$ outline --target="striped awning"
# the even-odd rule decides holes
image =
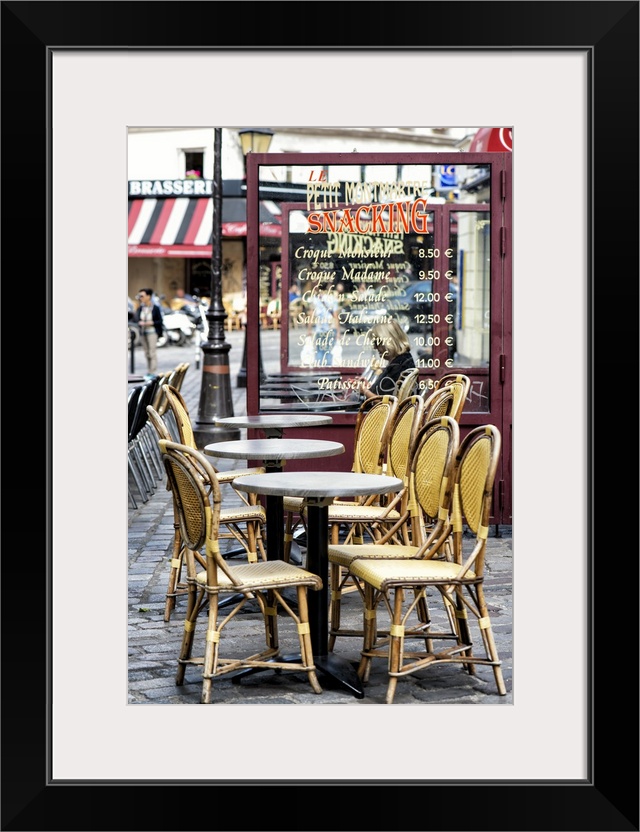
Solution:
[[[211,255],[212,234],[213,201],[211,197],[189,198],[157,198],[129,199],[128,222],[128,256],[169,257],[206,257]],[[238,198],[222,199],[222,237],[242,237],[247,235],[247,225],[245,213],[245,200]],[[261,236],[281,237],[280,217],[262,202],[260,208],[260,232]]]

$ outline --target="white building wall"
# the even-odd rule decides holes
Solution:
[[[448,128],[446,133],[435,132],[432,128],[321,128],[270,127],[274,133],[269,153],[288,152],[328,153],[339,152],[392,152],[396,153],[453,151],[464,149],[464,140],[473,136],[477,128]],[[213,179],[214,128],[131,128],[128,137],[128,176],[130,180],[147,179],[184,178],[184,151],[204,151],[203,179]],[[239,128],[222,128],[222,144],[221,167],[223,179],[242,179],[244,175],[244,160],[238,135]]]

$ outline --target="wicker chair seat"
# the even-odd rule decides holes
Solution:
[[[238,477],[246,476],[254,474],[264,474],[266,469],[263,467],[256,467],[252,468],[248,468],[225,471],[218,471],[216,475],[218,481],[220,484],[233,482]]]
[[[284,510],[294,513],[299,513],[303,508],[304,498],[298,497],[283,497],[283,506]],[[343,507],[361,506],[360,502],[339,499],[334,501],[329,507],[331,511],[335,505]]]
[[[261,505],[249,506],[244,505],[233,509],[222,509],[220,512],[220,522],[223,524],[236,522],[241,523],[247,520],[257,520],[266,523],[266,511]]]
[[[399,520],[401,516],[397,510],[391,509],[386,513],[383,507],[376,505],[366,506],[355,504],[350,504],[334,503],[329,506],[328,514],[330,522],[360,522],[373,522],[383,519],[389,523]]]
[[[367,557],[353,560],[350,565],[351,574],[367,582],[379,590],[396,584],[403,585],[409,584],[418,585],[423,581],[431,581],[454,582],[460,571],[460,565],[449,561],[437,560],[385,560]],[[465,574],[463,580],[475,580],[476,576],[472,570],[468,570]]]
[[[388,560],[393,559],[414,558],[419,550],[417,546],[399,544],[395,545],[366,543],[362,544],[329,545],[328,550],[329,561],[345,568],[350,568],[352,562],[363,557]]]
[[[305,585],[318,590],[322,587],[322,581],[320,577],[291,563],[279,561],[261,561],[251,564],[232,566],[228,567],[230,572],[239,583],[235,585],[222,570],[218,570],[218,584],[221,589],[237,592],[244,592],[256,589],[267,589],[271,586],[292,586]],[[197,572],[196,579],[199,585],[206,586],[207,571]]]

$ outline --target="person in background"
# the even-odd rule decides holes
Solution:
[[[157,374],[157,340],[163,333],[163,316],[160,306],[153,301],[153,290],[148,288],[140,289],[137,297],[140,304],[134,315],[134,320],[138,325],[141,333],[143,349],[147,363],[148,373],[152,375]]]
[[[297,282],[293,282],[290,287],[289,291],[288,300],[290,304],[301,299],[301,294],[299,286]]]
[[[193,295],[186,293],[184,289],[177,288],[175,294],[170,303],[170,308],[173,310],[178,310],[187,305],[191,305],[195,307],[197,304],[197,300]]]
[[[395,319],[390,319],[374,325],[370,331],[369,336],[370,342],[379,355],[381,360],[388,362],[379,374],[369,382],[361,379],[358,388],[363,395],[368,398],[380,395],[392,395],[395,389],[396,383],[401,373],[405,370],[416,366],[410,350],[410,343],[407,335]]]

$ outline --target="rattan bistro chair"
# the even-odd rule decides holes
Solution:
[[[354,430],[354,456],[351,470],[355,472],[382,474],[390,428],[398,403],[396,396],[386,395],[368,398],[360,405]],[[353,509],[366,505],[380,504],[378,494],[370,497],[351,500],[335,499],[330,505],[328,511],[332,537],[337,541],[342,523],[352,526]],[[285,514],[284,559],[289,560],[294,533],[301,523],[306,528],[302,498],[292,497],[284,497],[283,504]],[[348,533],[353,533],[359,540],[359,533],[351,527]]]
[[[175,426],[177,433],[175,440],[197,449],[192,421],[185,401],[180,392],[171,385],[164,385],[163,389],[167,404],[167,415]],[[255,474],[262,474],[266,472],[265,467],[253,467],[251,468],[234,469],[225,472],[216,470],[219,484],[232,484],[237,477]],[[235,494],[248,505],[254,506],[258,503],[256,494],[245,496],[242,492],[234,490]]]
[[[149,430],[146,408],[154,398],[157,387],[157,378],[153,377],[142,385],[135,387],[133,391],[129,391],[128,406],[128,461],[129,469],[143,502],[147,502],[150,494],[154,493],[158,482],[163,476],[161,463],[157,449],[154,444],[152,435]],[[129,494],[132,504],[136,507],[135,500],[129,483]]]
[[[184,540],[187,564],[188,603],[175,683],[182,686],[187,665],[196,665],[202,668],[202,704],[210,703],[213,679],[247,668],[267,668],[305,673],[314,692],[322,693],[315,671],[309,624],[307,591],[320,589],[323,583],[319,577],[293,564],[279,560],[264,561],[230,566],[220,554],[219,539],[221,495],[216,473],[204,455],[191,447],[166,440],[159,440],[164,463],[175,501],[181,535]],[[223,656],[222,651],[226,629],[249,599],[256,599],[264,620],[266,649],[240,656]],[[278,614],[279,605],[295,623],[300,653],[300,660],[279,661]],[[193,656],[198,616],[205,611],[208,616],[203,639],[203,655]],[[192,554],[204,547],[206,552],[206,571],[198,572]],[[297,614],[283,596],[283,589],[296,590]],[[232,608],[221,615],[221,597],[230,596]],[[243,649],[236,648],[234,653],[249,651],[248,646]]]
[[[463,374],[455,374],[454,373],[444,375],[435,381],[434,387],[429,390],[426,387],[423,394],[427,400],[427,405],[425,409],[426,414],[426,418],[433,418],[438,415],[445,415],[440,412],[429,415],[429,411],[433,406],[435,402],[442,401],[437,395],[437,391],[448,390],[453,394],[453,401],[449,408],[448,415],[450,415],[459,422],[470,390],[471,382],[469,377]]]
[[[445,388],[443,389],[434,389],[428,397],[424,398],[424,404],[423,417],[425,422],[435,418],[446,415],[454,416],[456,401],[455,392],[451,389]]]
[[[345,502],[335,501],[329,510],[332,542],[337,544],[340,539],[340,526],[351,526],[343,542],[348,543],[354,542],[361,543],[366,538],[372,541],[397,537],[399,542],[410,543],[409,525],[405,522],[409,516],[408,481],[411,448],[422,422],[423,400],[418,395],[409,397],[398,403],[391,417],[384,441],[384,455],[381,473],[404,480],[404,486],[392,496],[363,502]]]
[[[418,387],[418,380],[419,372],[418,368],[407,368],[401,372],[396,383],[394,394],[400,403],[406,398],[415,394]]]
[[[187,583],[183,576],[183,572],[186,567],[184,545],[180,531],[179,515],[176,503],[176,496],[172,491],[174,519],[174,535],[172,552],[170,560],[169,576],[165,603],[164,622],[170,621],[172,611],[175,607],[177,598],[187,594]],[[150,423],[157,433],[158,445],[161,440],[173,441],[173,438],[165,421],[152,406],[148,406],[147,410]],[[206,561],[199,552],[192,552],[192,558],[199,563],[202,568],[206,567]],[[171,491],[171,481],[167,479],[166,488]]]
[[[462,441],[456,457],[454,484],[446,486],[449,494],[452,490],[452,528],[436,527],[420,556],[408,559],[355,559],[350,566],[350,572],[364,585],[364,611],[365,635],[358,675],[365,683],[368,679],[371,661],[382,656],[387,661],[389,680],[385,703],[393,703],[398,678],[437,664],[461,663],[470,674],[475,674],[476,665],[491,666],[499,695],[507,694],[493,634],[491,620],[484,595],[485,560],[493,486],[501,448],[500,432],[491,424],[472,429]],[[450,628],[436,633],[424,618],[428,590],[442,597]],[[376,613],[382,602],[392,618],[389,635],[381,639],[377,629]],[[453,536],[455,561],[438,559],[437,555],[449,535]],[[474,654],[468,613],[475,621],[483,649],[483,655]],[[414,611],[418,613],[418,625],[411,626]],[[425,649],[413,649],[416,638]],[[463,535],[463,522],[471,535]],[[450,646],[435,647],[441,641]]]
[[[240,498],[242,505],[235,509],[223,510],[223,521],[228,530],[228,534],[222,534],[221,537],[233,537],[245,548],[249,561],[257,560],[257,552],[264,561],[266,556],[263,540],[263,532],[266,521],[266,511],[253,496],[250,501]],[[198,450],[195,440],[194,430],[186,404],[180,392],[169,386],[165,385],[168,408],[177,427],[180,442]],[[239,469],[227,472],[221,472],[211,465],[216,474],[218,485],[232,485],[236,478],[244,475],[265,473],[263,467]],[[246,532],[242,531],[239,524],[246,525]],[[240,496],[239,492],[234,488],[233,496]]]
[[[412,442],[407,475],[409,486],[408,511],[403,524],[411,528],[410,542],[404,542],[409,535],[399,538],[392,530],[375,543],[343,544],[330,544],[328,550],[331,580],[331,597],[329,649],[333,649],[337,636],[365,636],[362,629],[346,629],[341,626],[341,599],[346,585],[350,579],[364,600],[363,583],[352,575],[351,566],[354,561],[361,558],[384,559],[408,559],[421,557],[433,537],[445,531],[449,525],[449,497],[454,470],[455,456],[459,446],[460,436],[458,423],[448,415],[429,422],[420,428]],[[428,609],[423,603],[420,610],[423,622],[429,620]],[[422,538],[423,529],[428,526],[431,530],[430,536]]]
[[[267,559],[262,540],[262,534],[266,520],[266,513],[263,507],[256,504],[250,506],[243,504],[237,508],[220,509],[220,525],[226,530],[219,532],[219,540],[237,540],[246,553],[248,562],[256,562],[259,553],[262,560]],[[185,554],[183,542],[180,533],[174,494],[174,540],[167,587],[164,620],[169,621],[178,597],[187,594],[187,584],[183,577],[185,562]],[[156,430],[158,441],[174,439],[165,421],[152,407],[148,407],[149,422]],[[212,464],[219,485],[232,483],[222,479]],[[195,558],[204,567],[205,563],[198,553],[194,553]],[[167,490],[172,486],[167,480]]]

